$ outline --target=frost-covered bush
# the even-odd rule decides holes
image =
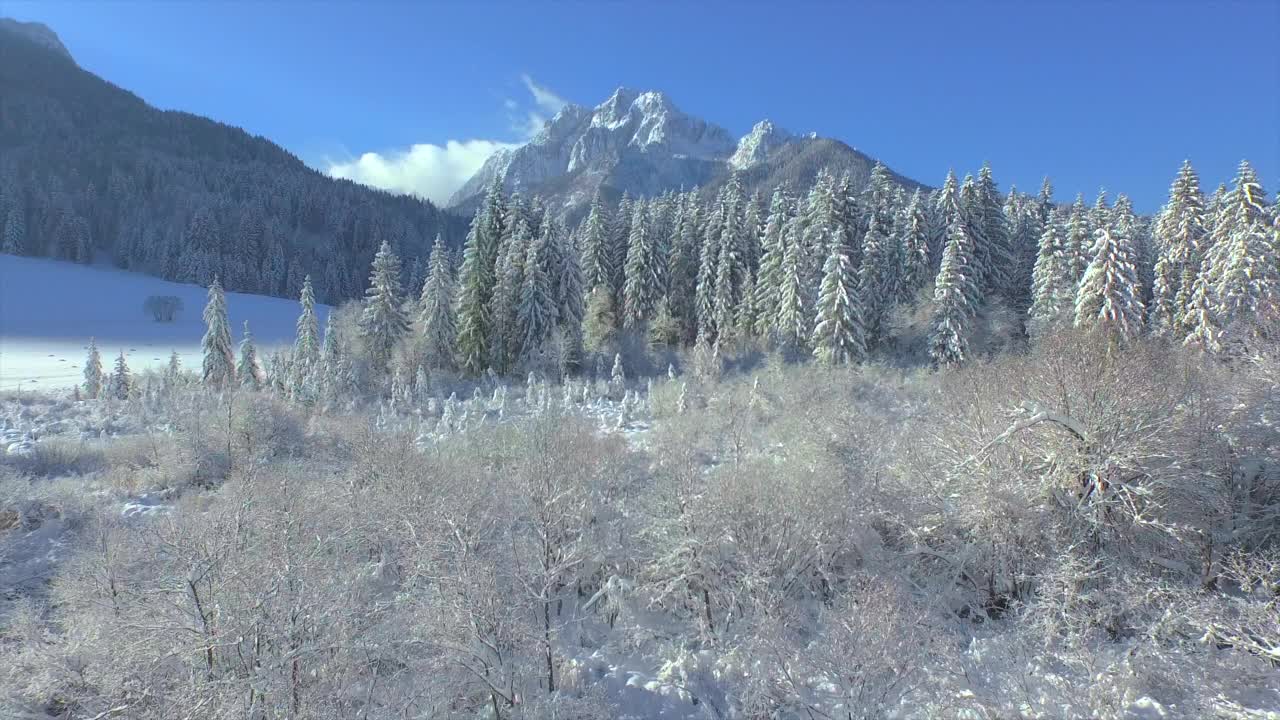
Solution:
[[[94,441],[58,437],[44,440],[33,444],[27,452],[16,454],[7,454],[4,458],[4,462],[21,474],[33,478],[51,478],[70,475],[84,475],[104,469],[106,458],[102,444]]]
[[[828,369],[734,358],[715,378],[649,379],[622,360],[624,402],[609,399],[610,361],[595,385],[489,377],[476,381],[391,366],[400,387],[425,376],[430,394],[368,385],[369,396],[321,408],[278,389],[214,393],[192,386],[154,389],[137,404],[29,403],[13,409],[10,422],[103,429],[82,475],[18,475],[16,461],[0,464],[0,505],[57,509],[58,547],[40,581],[3,592],[23,601],[0,611],[0,715],[167,717],[197,709],[209,717],[619,717],[1090,718],[1247,716],[1277,710],[1276,512],[1280,506],[1276,366],[1270,357],[1227,368],[1183,351],[1141,341],[1120,348],[1095,335],[1041,335],[1036,347],[941,372],[908,371],[875,363]],[[119,496],[164,488],[165,509],[154,516],[120,512]],[[0,583],[5,582],[5,553],[26,552],[0,516]]]
[[[143,304],[144,312],[158,322],[172,322],[183,309],[183,301],[177,296],[159,296],[153,295],[146,298]]]

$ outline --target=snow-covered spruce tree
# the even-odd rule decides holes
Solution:
[[[1031,305],[1032,297],[1034,266],[1038,258],[1039,241],[1043,233],[1044,223],[1041,218],[1040,203],[1018,193],[1015,187],[1011,187],[1004,206],[1004,214],[1008,221],[1010,229],[1010,247],[1014,262],[1010,270],[1009,288],[1006,293],[1015,309],[1023,312]]]
[[[784,252],[783,235],[791,207],[791,201],[783,189],[776,189],[773,194],[767,219],[762,234],[762,251],[755,286],[755,302],[756,322],[753,332],[758,337],[767,339],[771,336],[777,313],[778,295],[781,282],[781,271]]]
[[[865,328],[860,300],[861,282],[851,263],[849,246],[843,242],[831,245],[824,267],[824,273],[816,305],[816,321],[812,335],[813,354],[822,364],[835,365],[862,361],[866,354]],[[873,229],[878,232],[879,220],[873,216],[870,221],[869,237]]]
[[[1110,214],[1111,224],[1114,233],[1126,239],[1131,261],[1135,269],[1135,277],[1136,295],[1143,307],[1143,323],[1145,326],[1146,310],[1151,280],[1151,267],[1154,261],[1149,251],[1150,238],[1148,225],[1138,218],[1133,208],[1132,202],[1126,194],[1120,193]]]
[[[1032,278],[1032,303],[1029,312],[1028,331],[1032,334],[1039,333],[1062,323],[1073,314],[1076,289],[1064,235],[1058,223],[1050,220],[1042,231]]]
[[[941,188],[934,194],[930,226],[931,230],[930,244],[931,256],[931,267],[935,273],[940,263],[943,251],[948,241],[950,226],[961,218],[959,191],[959,184],[954,169],[950,169]]]
[[[757,273],[762,253],[762,237],[766,221],[767,207],[765,203],[763,193],[757,188],[746,202],[743,217],[740,248],[743,255],[743,261],[748,273]]]
[[[695,193],[689,193],[684,196],[675,224],[671,253],[668,260],[668,298],[672,314],[679,324],[681,331],[681,340],[688,340],[694,331],[695,323],[695,301],[697,294],[699,267],[701,248],[701,206]]]
[[[165,390],[171,392],[184,383],[184,374],[181,362],[181,359],[176,349],[171,351],[171,354],[163,374],[163,383]]]
[[[853,239],[858,237],[848,223],[848,208],[841,202],[837,202],[836,182],[829,173],[820,172],[806,199],[802,214],[804,218],[797,228],[802,230],[799,247],[799,271],[805,287],[814,288],[821,280],[821,271],[832,245],[843,243],[853,249]],[[856,268],[861,258],[851,258]]]
[[[968,224],[961,219],[953,224],[944,250],[939,272],[935,281],[934,302],[934,314],[929,342],[930,357],[937,366],[952,366],[962,364],[966,359],[974,309],[973,299],[977,294],[978,279],[973,268],[974,251],[968,233]]]
[[[239,359],[237,367],[237,375],[242,386],[248,389],[256,391],[262,388],[264,379],[263,372],[259,362],[257,351],[249,325],[249,320],[244,320],[242,338],[239,349]],[[296,357],[293,362],[298,362]]]
[[[833,183],[833,212],[837,222],[842,226],[850,242],[851,258],[855,268],[861,265],[861,245],[859,241],[866,231],[870,215],[861,198],[854,192],[852,175],[846,171]],[[806,249],[815,253],[810,259],[811,285],[815,288],[820,284],[822,271],[829,247]],[[889,214],[893,216],[894,212],[890,207]],[[892,191],[896,197],[897,190]]]
[[[312,386],[310,393],[319,400],[327,403],[335,400],[339,388],[342,384],[341,379],[346,371],[342,349],[334,323],[334,313],[328,313],[321,346],[317,371],[312,373],[310,381]]]
[[[1155,265],[1152,293],[1148,324],[1154,332],[1184,339],[1187,333],[1186,315],[1196,278],[1203,262],[1206,238],[1204,232],[1204,201],[1198,176],[1189,161],[1184,161],[1171,187],[1169,200],[1160,214],[1156,224],[1155,233],[1159,254]]]
[[[659,283],[659,262],[655,238],[651,235],[645,203],[641,201],[635,203],[631,225],[625,268],[623,320],[624,327],[631,329],[641,328],[651,316],[661,295]]]
[[[457,359],[464,371],[473,376],[479,376],[488,366],[490,353],[489,338],[491,330],[490,303],[496,282],[495,269],[503,227],[504,202],[499,181],[495,181],[488,190],[484,203],[474,218],[466,239],[459,281],[456,352]]]
[[[522,337],[521,354],[523,358],[528,359],[541,350],[553,331],[557,311],[547,267],[550,245],[554,240],[554,230],[549,222],[537,238],[531,239],[526,252],[522,286],[520,292],[517,320]]]
[[[1144,311],[1138,292],[1136,270],[1129,238],[1123,235],[1123,228],[1109,225],[1099,228],[1096,233],[1092,259],[1078,288],[1075,306],[1075,323],[1077,327],[1098,329],[1117,339],[1129,339],[1142,330]]]
[[[718,337],[733,335],[743,277],[746,271],[742,258],[733,235],[728,234],[732,229],[726,226],[722,231],[716,268],[713,303],[713,325]]]
[[[116,358],[114,370],[109,379],[106,393],[109,398],[122,401],[130,399],[134,392],[134,382],[126,361],[123,349]]]
[[[975,251],[980,260],[984,280],[983,287],[1013,298],[1021,291],[1018,278],[1012,273],[1016,265],[1016,258],[1012,247],[1009,223],[1003,211],[1003,202],[989,165],[985,162],[979,173],[976,197],[978,201],[975,227],[982,233],[975,238]]]
[[[756,304],[755,279],[751,271],[747,270],[744,276],[741,292],[741,297],[736,310],[734,330],[732,334],[741,343],[750,343],[756,339],[755,326],[758,316]]]
[[[777,341],[782,348],[795,356],[803,352],[810,335],[811,307],[810,292],[802,276],[802,240],[793,233],[787,233],[784,237],[784,246],[774,330]]]
[[[611,220],[601,192],[597,190],[584,223],[584,229],[581,241],[581,256],[584,287],[589,291],[598,286],[608,287],[613,276],[612,255],[609,250]]]
[[[1090,225],[1091,237],[1096,238],[1096,234],[1097,230],[1103,227],[1109,227],[1111,222],[1108,195],[1106,188],[1100,188],[1098,195],[1096,196],[1094,205],[1088,210],[1088,216]]]
[[[23,213],[18,207],[13,207],[8,212],[4,226],[3,243],[3,253],[17,255],[24,254],[26,247],[26,231]]]
[[[1226,234],[1225,230],[1220,234],[1218,229],[1219,221],[1224,219],[1226,215],[1223,211],[1229,191],[1226,183],[1220,183],[1206,203],[1204,216],[1206,237],[1208,246],[1205,248],[1206,256],[1218,242],[1224,238]]]
[[[982,200],[978,193],[978,187],[972,176],[966,176],[961,185],[960,194],[960,217],[965,226],[965,238],[969,254],[966,263],[966,273],[972,281],[965,284],[970,309],[976,309],[986,300],[988,292],[986,264],[991,254],[985,249],[985,244],[982,234],[984,230]],[[952,240],[949,232],[948,243]]]
[[[208,300],[202,316],[207,329],[202,340],[203,364],[202,369],[202,380],[207,387],[219,389],[235,381],[235,360],[224,293],[218,278],[214,278],[208,289]]]
[[[304,279],[300,300],[301,312],[296,325],[296,336],[293,352],[293,362],[313,366],[318,359],[320,342],[318,319],[315,310],[315,298],[310,275],[306,275]]]
[[[702,239],[696,283],[694,311],[696,333],[711,336],[715,335],[715,287],[717,275],[717,264],[719,256],[719,211],[715,210],[709,214],[701,231]]]
[[[670,284],[669,270],[674,243],[673,235],[678,218],[680,206],[679,196],[669,192],[651,202],[649,213],[649,234],[654,245],[655,263],[654,269],[658,299],[667,294]]]
[[[1214,309],[1223,330],[1222,343],[1226,344],[1249,343],[1268,326],[1273,326],[1280,318],[1280,250],[1276,246],[1276,236],[1269,216],[1265,192],[1252,166],[1246,161],[1240,164],[1232,189],[1226,196],[1215,231],[1222,238],[1215,243],[1211,259],[1212,269]]]
[[[900,302],[908,302],[914,299],[918,291],[928,283],[931,278],[931,266],[929,242],[929,231],[921,193],[918,188],[912,194],[898,225],[898,245],[902,251],[902,265],[901,280],[898,284]]]
[[[1046,225],[1053,220],[1056,213],[1056,207],[1053,198],[1054,188],[1050,179],[1047,175],[1043,180],[1041,189],[1036,201],[1036,213],[1041,233]]]
[[[559,246],[557,254],[559,261],[557,268],[558,280],[555,284],[556,298],[555,297],[557,323],[563,333],[580,340],[582,330],[581,326],[585,313],[584,282],[577,250],[572,244],[567,233],[557,224],[557,231],[554,236],[554,242]]]
[[[383,242],[373,261],[371,275],[359,324],[360,332],[373,369],[381,374],[387,370],[394,347],[409,330],[410,324],[402,304],[399,275],[400,263],[387,240]]]
[[[1221,351],[1221,331],[1214,302],[1211,297],[1210,283],[1206,272],[1200,272],[1193,282],[1191,294],[1181,316],[1181,326],[1186,334],[1182,341],[1185,346],[1199,349],[1206,352],[1213,353]]]
[[[444,244],[442,236],[437,234],[429,260],[429,269],[418,301],[418,326],[424,354],[428,363],[437,368],[452,368],[453,356],[456,329],[453,303],[454,283],[447,249]]]
[[[1088,212],[1082,194],[1078,194],[1071,208],[1066,227],[1065,251],[1068,259],[1067,265],[1072,282],[1073,294],[1090,262],[1093,243],[1090,229]]]
[[[732,335],[737,315],[737,305],[740,298],[743,279],[747,271],[746,254],[744,250],[746,231],[744,225],[745,201],[740,172],[734,172],[720,195],[718,213],[720,226],[712,303],[713,325],[718,333]]]
[[[882,233],[890,236],[894,229],[894,187],[890,173],[884,165],[877,161],[871,170],[864,194],[865,198],[862,210],[861,228],[870,228],[872,221],[876,221]],[[837,188],[834,198],[838,207],[847,200]]]
[[[519,322],[519,307],[524,278],[524,268],[528,249],[535,239],[533,227],[522,214],[513,214],[509,221],[510,232],[501,241],[500,252],[495,271],[496,282],[490,304],[489,313],[491,324],[489,341],[490,353],[490,366],[502,375],[513,370],[523,345],[523,336]]]
[[[84,381],[83,386],[85,399],[99,399],[103,393],[104,376],[100,353],[95,338],[90,338],[87,356],[83,372]]]
[[[879,215],[873,214],[870,218],[862,243],[862,263],[858,271],[858,296],[861,300],[861,311],[865,334],[865,341],[868,346],[876,346],[883,338],[883,326],[888,317],[898,293],[897,285],[901,272],[897,255],[892,245],[892,238],[882,230]],[[824,264],[824,285],[828,273]],[[827,264],[831,262],[829,254]]]
[[[611,221],[606,249],[608,254],[609,286],[613,291],[615,307],[621,311],[624,302],[623,293],[625,278],[625,266],[628,243],[634,211],[635,202],[625,190]]]

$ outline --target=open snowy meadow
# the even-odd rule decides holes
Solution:
[[[91,335],[108,364],[122,351],[134,373],[163,367],[175,350],[187,368],[200,367],[200,342],[205,329],[201,316],[207,289],[121,270],[104,264],[89,266],[68,262],[0,254],[0,391],[29,390],[67,390],[83,381],[82,371]],[[227,292],[228,309],[237,341],[246,319],[256,340],[265,352],[292,343],[299,309],[296,300]],[[182,309],[171,322],[157,322],[143,307],[150,296],[173,296],[182,301]],[[329,308],[317,305],[317,313],[323,323]]]

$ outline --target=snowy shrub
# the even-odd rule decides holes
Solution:
[[[144,312],[158,322],[172,322],[183,309],[183,303],[181,299],[175,296],[159,296],[153,295],[147,297],[143,304]]]
[[[4,461],[22,475],[33,478],[52,478],[70,475],[86,475],[103,469],[107,460],[101,444],[87,441],[59,438],[48,439],[35,443],[29,452],[22,454],[9,454],[4,457]]]

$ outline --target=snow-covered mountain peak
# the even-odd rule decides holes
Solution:
[[[642,123],[647,119],[656,119],[667,113],[679,113],[665,94],[657,91],[647,91],[641,92],[625,87],[619,87],[609,98],[594,109],[592,126],[614,129],[625,127],[639,119]]]
[[[470,210],[488,184],[497,180],[508,190],[541,195],[549,204],[575,212],[585,206],[599,189],[646,197],[678,188],[705,187],[727,177],[732,170],[760,168],[759,179],[781,175],[809,177],[828,164],[847,168],[860,178],[869,172],[869,159],[835,140],[816,145],[763,119],[740,141],[721,127],[684,112],[664,92],[618,87],[606,100],[591,108],[568,104],[525,145],[494,154],[452,197],[449,205]]]
[[[700,158],[725,158],[732,150],[732,142],[728,133],[719,127],[688,115],[678,109],[664,93],[657,91],[638,91],[621,86],[603,103],[594,109],[590,125],[580,149],[576,146],[570,170],[588,161],[601,149],[614,153],[621,148],[630,147],[644,152],[655,151]]]
[[[734,153],[729,160],[729,164],[736,170],[745,169],[765,160],[773,149],[791,139],[792,135],[788,132],[776,126],[770,120],[766,119],[757,123],[748,134],[741,138]]]

